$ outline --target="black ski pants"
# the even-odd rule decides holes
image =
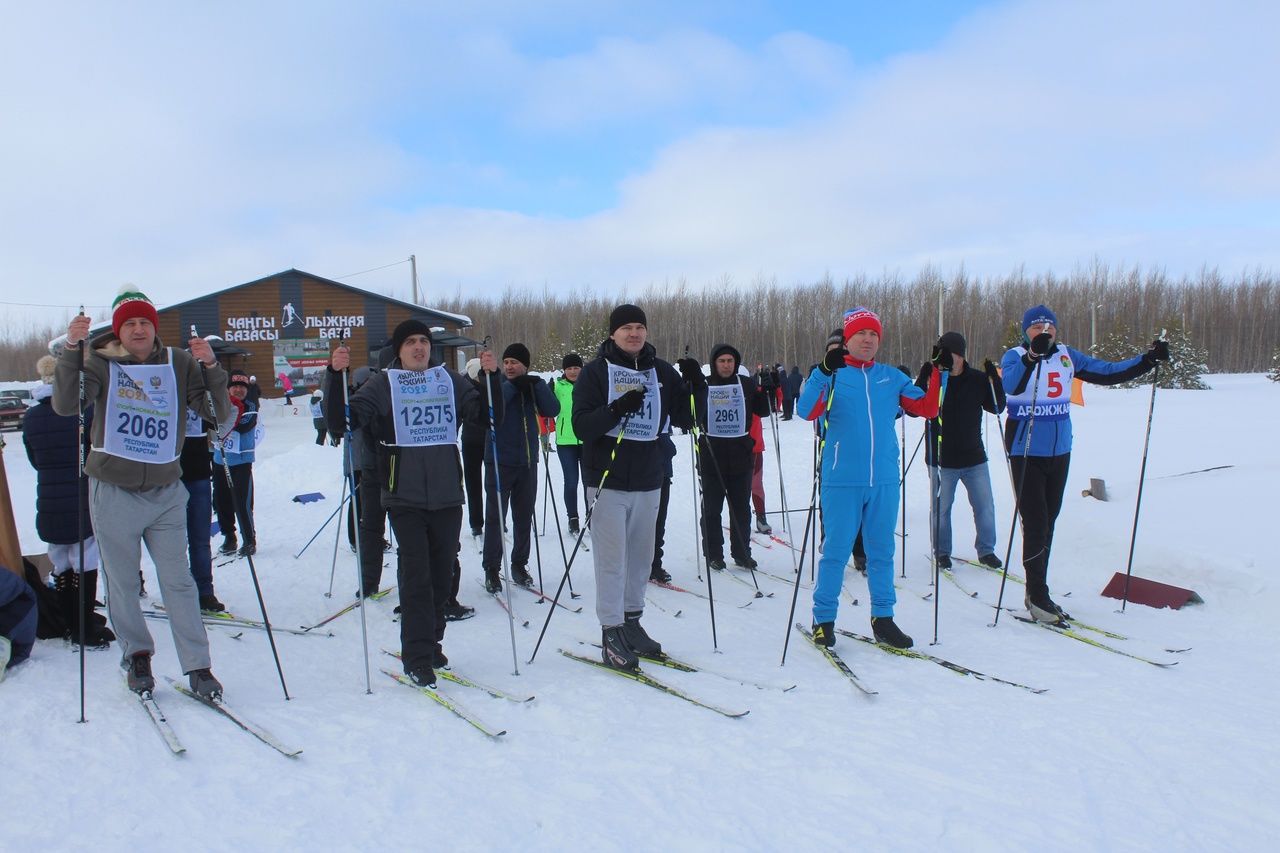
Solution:
[[[351,523],[354,518],[358,519],[359,533],[359,556],[364,587],[367,593],[378,590],[382,575],[386,524],[386,511],[382,504],[379,479],[375,472],[358,470],[355,474],[356,485],[355,498],[349,506],[348,519],[348,539],[353,547],[357,545]]]
[[[1070,457],[1069,453],[1057,456],[1014,456],[1010,459],[1014,488],[1022,487],[1018,500],[1023,534],[1023,565],[1026,575],[1028,596],[1033,599],[1048,596],[1047,572],[1055,524],[1061,508],[1067,479]]]
[[[391,525],[398,542],[397,576],[401,606],[401,648],[405,671],[431,665],[434,651],[443,638],[446,625],[444,609],[450,597],[458,549],[462,515],[462,506],[436,510],[413,507],[393,506],[388,508]]]
[[[527,567],[531,545],[531,529],[537,493],[537,465],[519,466],[500,465],[501,501],[499,497],[492,467],[487,465],[485,474],[486,516],[482,565],[487,570],[501,569],[503,546],[503,518],[506,514],[506,507],[510,505],[512,539],[511,566]]]
[[[252,463],[229,466],[235,498],[227,485],[226,470],[220,465],[215,465],[212,473],[214,508],[221,532],[226,537],[236,537],[238,520],[240,540],[243,544],[256,543],[255,530],[253,519],[252,478]]]
[[[484,527],[485,517],[484,464],[486,433],[482,433],[480,440],[468,440],[465,434],[461,446],[464,476],[464,483],[469,524],[472,531],[478,531]]]
[[[750,500],[752,473],[750,469],[740,472],[719,472],[714,465],[707,464],[701,474],[703,490],[703,550],[707,560],[724,559],[724,540],[721,519],[721,507],[727,500],[729,512],[730,542],[730,553],[733,558],[750,558],[751,513]],[[699,460],[706,459],[706,452]]]
[[[671,477],[664,477],[660,491],[660,497],[655,526],[654,555],[650,571],[663,568],[665,532],[670,495]]]

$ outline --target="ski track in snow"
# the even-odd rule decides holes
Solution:
[[[787,694],[651,666],[656,677],[716,704],[751,711],[736,721],[564,658],[555,651],[598,639],[591,554],[579,554],[572,573],[584,612],[557,611],[535,663],[526,663],[549,605],[518,595],[514,605],[533,630],[516,632],[521,676],[514,678],[506,614],[465,581],[462,597],[478,615],[449,627],[444,646],[457,670],[482,682],[538,696],[521,706],[443,681],[440,689],[509,734],[496,743],[377,670],[395,664],[378,649],[399,647],[394,594],[367,607],[372,695],[366,695],[358,611],[332,622],[333,638],[275,636],[292,699],[284,702],[265,633],[209,626],[214,668],[233,707],[305,753],[291,762],[162,682],[180,673],[164,622],[148,622],[156,642],[157,697],[188,752],[174,759],[124,686],[116,648],[87,655],[87,724],[78,724],[78,656],[60,641],[46,641],[0,685],[0,762],[7,785],[2,849],[145,849],[195,842],[210,849],[384,849],[440,844],[461,849],[591,850],[794,849],[802,845],[899,850],[1262,850],[1280,829],[1269,792],[1279,750],[1271,733],[1279,697],[1272,487],[1280,470],[1280,452],[1269,427],[1280,417],[1280,389],[1260,375],[1209,376],[1212,392],[1159,391],[1133,573],[1197,589],[1207,604],[1162,612],[1098,596],[1112,573],[1125,568],[1150,390],[1085,389],[1086,406],[1073,408],[1076,441],[1049,577],[1054,594],[1075,616],[1132,638],[1108,643],[1179,665],[1164,671],[1002,617],[943,583],[938,645],[933,646],[933,602],[901,593],[896,618],[922,651],[1050,691],[1040,697],[840,638],[837,649],[878,696],[861,696],[793,631],[785,670],[778,670],[790,599],[786,586],[762,577],[759,584],[776,595],[739,610],[747,591],[715,577],[719,653],[713,652],[705,601],[652,586],[647,593],[682,618],[649,608],[644,624],[675,656],[716,670],[799,685]],[[333,598],[325,598],[335,540],[331,524],[298,561],[294,555],[334,509],[342,492],[340,450],[313,445],[309,413],[265,401],[266,436],[255,467],[258,572],[273,625],[309,625],[352,600],[356,562],[341,533]],[[677,584],[698,590],[688,438],[678,435],[665,564]],[[927,479],[918,459],[907,480],[907,586],[928,590]],[[44,552],[34,530],[34,476],[12,432],[5,461],[24,552]],[[779,423],[790,500],[807,500],[812,482],[811,425],[798,419]],[[218,595],[236,615],[261,618],[245,561],[214,569]],[[986,419],[1002,559],[1014,504],[994,419]],[[851,571],[838,624],[868,634],[865,580]],[[958,495],[952,515],[956,554],[972,558],[972,523],[966,500]],[[563,566],[549,515],[541,549],[547,590],[553,593]],[[958,564],[960,581],[994,602],[1000,577]],[[792,571],[788,548],[753,549],[762,567],[783,576]],[[765,457],[769,511],[781,510],[771,435]],[[1079,497],[1090,476],[1107,480],[1109,503]],[[468,579],[482,576],[476,551],[464,545],[460,556]],[[1217,465],[1231,469],[1162,480],[1157,477]],[[794,619],[809,622],[809,592],[802,590]],[[327,499],[303,506],[290,498],[313,490]],[[1021,586],[1008,584],[1004,603],[1021,605]],[[922,428],[907,422],[908,457]],[[551,462],[556,504],[561,500],[559,464]],[[798,541],[805,514],[793,513],[791,538]],[[159,589],[145,556],[149,590]],[[391,554],[383,585],[395,579]]]

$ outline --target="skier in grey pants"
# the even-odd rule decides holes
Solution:
[[[210,698],[221,696],[221,686],[210,671],[209,645],[201,618],[196,587],[187,564],[186,506],[189,494],[181,481],[179,451],[183,443],[188,406],[206,420],[229,421],[230,411],[226,372],[219,366],[207,341],[194,337],[189,343],[190,352],[164,347],[156,335],[157,311],[145,295],[125,288],[113,304],[112,330],[86,342],[91,320],[82,314],[71,321],[55,370],[53,405],[59,415],[77,414],[79,402],[80,347],[85,346],[83,365],[86,403],[95,405],[90,452],[84,467],[90,483],[90,509],[107,581],[109,619],[120,643],[130,689],[144,694],[155,689],[150,660],[155,648],[139,606],[141,546],[144,542],[154,562],[179,661],[193,691]],[[210,391],[214,410],[209,410]]]
[[[692,423],[687,386],[671,364],[658,358],[654,347],[647,342],[647,319],[638,306],[623,304],[614,309],[609,318],[609,337],[600,346],[597,357],[583,368],[573,394],[572,427],[582,443],[582,470],[588,496],[596,582],[596,611],[602,627],[603,661],[613,668],[635,670],[639,656],[661,655],[661,648],[640,625],[653,556],[655,526],[665,465],[665,452],[657,438],[672,425],[688,428]]]

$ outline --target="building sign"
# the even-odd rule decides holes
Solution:
[[[296,393],[302,388],[313,388],[322,386],[330,355],[328,341],[323,339],[310,339],[295,338],[275,340],[273,344],[273,373],[275,377],[275,387],[283,388],[281,374],[287,376]]]
[[[282,307],[280,316],[239,316],[227,318],[223,339],[229,342],[279,341],[283,337],[301,338],[309,330],[315,329],[318,337],[323,339],[343,337],[344,331],[348,336],[352,329],[365,327],[365,315],[304,315],[297,312],[292,303],[285,303]]]
[[[227,318],[223,339],[228,342],[274,341],[279,339],[280,334],[275,317],[245,316]]]
[[[351,329],[365,327],[365,319],[363,315],[327,316],[317,316],[309,315],[304,318],[305,329],[318,329],[318,338],[342,338],[345,330],[349,337]]]

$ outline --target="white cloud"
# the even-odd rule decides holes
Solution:
[[[424,284],[431,290],[519,285],[606,289],[686,278],[693,283],[776,275],[783,282],[934,265],[977,273],[1071,268],[1092,258],[1162,265],[1171,272],[1279,264],[1280,118],[1273,109],[1280,59],[1269,42],[1280,21],[1274,4],[1153,2],[1008,3],[976,14],[933,51],[902,56],[874,69],[854,69],[842,48],[793,32],[748,49],[714,33],[687,29],[597,40],[590,48],[546,61],[521,52],[497,29],[473,28],[407,33],[368,12],[309,16],[295,11],[165,14],[123,23],[92,3],[70,20],[24,10],[0,36],[0,75],[32,82],[0,91],[7,130],[0,137],[0,299],[94,301],[130,279],[166,303],[292,266],[335,276],[417,253]],[[522,180],[502,162],[425,162],[394,131],[397,99],[423,93],[454,104],[476,94],[514,108],[514,122],[560,133],[730,108],[735,100],[810,97],[827,108],[771,127],[712,125],[670,142],[617,185],[616,205],[583,217],[565,218],[483,209],[417,208],[404,203],[414,185],[465,176],[476,184]]]
[[[601,38],[590,51],[528,64],[527,73],[513,82],[522,95],[517,114],[522,122],[559,133],[571,132],[583,126],[630,124],[695,108],[741,107],[750,102],[756,110],[785,109],[788,100],[803,96],[806,88],[828,93],[836,84],[848,81],[851,71],[844,51],[801,33],[785,33],[767,40],[756,51],[748,50],[714,34],[686,30],[667,33],[649,41],[617,37]]]

